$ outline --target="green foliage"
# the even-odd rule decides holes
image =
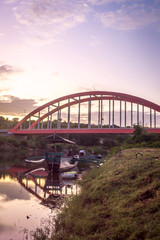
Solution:
[[[134,125],[134,131],[133,135],[123,134],[75,134],[67,135],[67,138],[69,138],[77,144],[81,146],[86,146],[84,147],[93,146],[91,147],[98,146],[102,146],[108,150],[114,148],[119,147],[123,145],[128,148],[135,147],[133,146],[140,147],[157,147],[159,146],[160,138],[160,134],[153,134],[155,133],[148,134],[144,128],[142,126],[138,125]],[[18,123],[18,118],[14,118],[11,122],[9,119],[0,116],[0,129],[7,129],[11,128],[16,125],[17,121]],[[32,136],[29,140],[28,145],[33,148],[44,148],[45,144],[42,140],[42,136]],[[52,121],[52,127],[55,128],[57,127],[57,120]],[[61,122],[61,126],[62,128],[66,128],[67,126],[67,122],[63,121],[65,122]],[[70,126],[73,128],[77,128],[77,123],[72,123],[71,121]],[[81,124],[81,128],[86,128],[89,126],[86,124]],[[13,144],[17,148],[19,143],[13,140]],[[27,147],[27,143],[23,141],[22,146],[23,147]],[[25,127],[29,127],[29,122],[25,122]],[[47,122],[44,122],[43,125],[44,128],[47,127]],[[4,141],[0,139],[0,140],[4,145]],[[94,125],[96,126],[91,126],[96,128],[98,126]],[[109,127],[107,125],[103,127]],[[114,126],[117,127],[119,126]]]
[[[160,134],[149,133],[148,134],[144,128],[138,125],[135,125],[134,128],[134,132],[132,136],[131,136],[124,142],[125,148],[138,147],[159,147],[160,138]]]
[[[6,129],[7,127],[6,121],[4,117],[0,116],[0,129]]]
[[[7,117],[6,119],[2,116],[0,116],[0,129],[10,129],[16,125],[18,121],[18,118],[14,118],[11,120],[10,121]]]
[[[138,125],[134,125],[134,134],[133,132],[135,138],[136,137],[142,135],[142,134],[147,132],[145,130],[142,126]]]
[[[29,145],[27,140],[26,139],[22,139],[20,142],[20,146],[23,148],[27,148]]]
[[[6,137],[0,136],[0,146],[1,148],[3,144],[4,145],[6,141]]]
[[[117,145],[115,140],[107,138],[105,138],[103,142],[103,145],[107,147],[107,149],[109,149]]]
[[[8,137],[7,140],[8,144],[10,144],[10,146],[19,147],[20,145],[20,143],[18,139],[12,137]]]
[[[100,145],[100,135],[98,134],[74,134],[69,136],[70,140],[74,141],[74,143],[75,141],[77,145],[86,146],[94,146],[98,145],[96,146]]]
[[[151,142],[150,147],[155,148],[160,148],[160,141],[157,141],[152,143]]]
[[[81,184],[82,188],[81,194],[72,198],[66,205],[63,210],[59,215],[56,221],[56,232],[52,238],[52,239],[57,240],[63,239],[70,240],[74,239],[93,240],[139,240],[143,239],[152,240],[160,239],[159,225],[160,213],[160,149],[132,149],[130,150],[123,150],[121,156],[117,154],[106,162],[101,168],[96,168],[85,175]]]
[[[10,149],[12,149],[14,147],[19,148],[19,147],[23,148],[27,148],[28,146],[28,141],[25,139],[21,139],[20,137],[20,139],[13,137],[8,137],[0,136],[0,145],[5,145],[5,148]]]

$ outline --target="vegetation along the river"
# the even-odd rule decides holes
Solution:
[[[52,232],[52,236],[50,239],[46,233],[46,228],[37,229],[37,230],[34,234],[34,239],[70,240],[139,240],[150,240],[160,240],[160,156],[160,149],[143,148],[134,148],[132,149],[127,149],[110,157],[102,167],[91,170],[84,176],[81,183],[82,189],[80,195],[74,197],[68,201],[56,220],[55,227],[55,233]]]
[[[153,134],[147,134],[143,128],[139,126],[135,126],[134,134],[130,136],[110,135],[104,138],[95,136],[94,139],[100,138],[97,145],[92,144],[92,138],[88,137],[88,144],[87,148],[88,152],[94,149],[94,151],[106,153],[106,157],[107,161],[99,168],[96,167],[85,174],[79,183],[81,186],[81,194],[68,199],[61,211],[54,221],[45,224],[39,229],[31,233],[32,237],[36,240],[46,239],[59,240],[160,240],[160,136]],[[38,140],[33,138],[28,140],[20,141],[24,149],[32,146],[32,148],[37,147]],[[72,140],[75,138],[81,143],[81,137],[71,136]],[[43,148],[42,143],[38,148]]]
[[[154,138],[144,132],[144,129],[138,126],[135,129],[134,135],[132,136],[118,148],[113,148],[108,156],[106,161],[103,166],[91,170],[83,176],[83,180],[80,182],[81,186],[81,192],[78,196],[74,196],[66,202],[65,206],[55,220],[55,231],[51,232],[49,237],[49,229],[47,226],[37,230],[33,233],[34,239],[71,240],[160,240],[160,152],[157,140],[158,136]],[[151,140],[149,141],[142,141],[143,138]],[[147,147],[148,143],[152,148]],[[142,144],[146,146],[142,148]]]

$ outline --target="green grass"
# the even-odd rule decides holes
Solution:
[[[111,158],[100,168],[95,168],[85,175],[81,184],[82,188],[81,194],[78,196],[74,196],[66,205],[56,221],[56,232],[52,238],[55,240],[104,240],[144,240],[142,239],[151,240],[160,240],[160,149],[137,149],[131,149],[123,150],[121,155],[117,154]],[[142,154],[137,155],[140,151]]]

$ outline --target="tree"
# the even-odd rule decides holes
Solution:
[[[133,136],[136,138],[141,135],[145,133],[146,133],[146,131],[142,126],[138,125],[134,125],[134,129]]]

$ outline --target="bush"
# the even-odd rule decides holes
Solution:
[[[150,147],[155,148],[160,148],[160,141],[157,141],[152,143],[151,142]]]
[[[22,139],[20,142],[21,147],[23,148],[27,148],[28,146],[28,141],[26,139]]]
[[[6,138],[1,136],[0,137],[0,145],[4,145],[6,141]]]
[[[14,138],[11,138],[11,137],[7,139],[7,142],[11,145],[15,147],[19,147],[20,145],[20,143],[18,139]]]

